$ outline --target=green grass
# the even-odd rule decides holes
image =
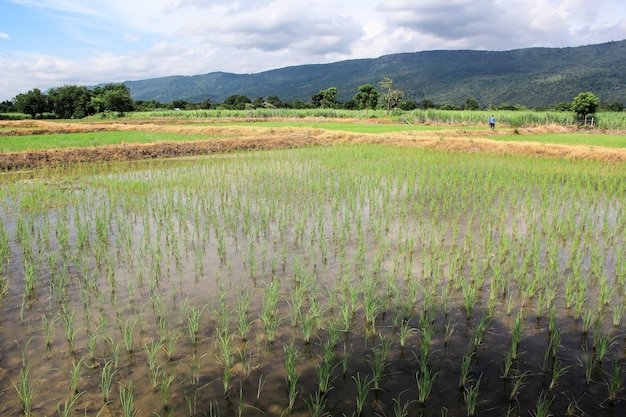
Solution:
[[[515,135],[493,136],[489,138],[501,141],[521,141],[570,145],[580,145],[597,146],[617,148],[626,148],[626,135],[609,134],[575,133],[564,133],[560,134],[556,133],[554,134],[526,135]]]
[[[421,131],[434,131],[455,129],[459,129],[459,126],[429,126],[409,124],[394,124],[384,123],[378,124],[374,123],[346,122],[306,122],[292,121],[282,122],[266,121],[250,123],[243,122],[219,123],[220,126],[253,126],[269,128],[299,128],[322,129],[337,131],[343,131],[357,133],[368,133],[377,134],[399,132],[420,130]]]
[[[30,135],[22,136],[8,136],[0,137],[0,152],[10,152],[47,149],[55,149],[77,147],[88,147],[106,145],[112,145],[126,143],[146,143],[188,141],[206,139],[212,137],[208,135],[192,135],[184,134],[124,131],[125,132],[113,132],[68,133],[64,134]]]

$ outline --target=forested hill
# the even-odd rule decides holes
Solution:
[[[350,60],[327,64],[294,66],[252,74],[237,74],[217,72],[193,76],[177,76],[125,82],[135,100],[153,99],[166,103],[179,99],[195,102],[200,102],[208,98],[214,103],[219,103],[235,93],[252,98],[275,95],[285,102],[300,99],[308,103],[316,92],[331,87],[337,87],[339,101],[345,101],[356,95],[359,84],[372,84],[376,86],[385,77],[392,78],[394,88],[404,91],[406,99],[416,101],[429,100],[437,104],[463,104],[467,98],[475,98],[481,106],[508,104],[519,104],[529,107],[552,106],[560,102],[571,102],[578,93],[591,91],[604,102],[617,101],[626,104],[626,40],[601,44],[566,48],[531,48],[506,51],[441,50],[388,55],[373,59]]]

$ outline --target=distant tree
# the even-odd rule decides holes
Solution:
[[[16,110],[13,101],[6,100],[2,102],[0,102],[0,112],[4,113],[15,112]]]
[[[168,106],[169,109],[178,109],[183,110],[192,109],[194,104],[189,101],[181,99],[176,99],[171,102]]]
[[[480,107],[478,102],[476,99],[472,98],[467,98],[465,102],[465,110],[469,110],[473,111],[475,110],[479,110]]]
[[[462,110],[462,107],[459,105],[445,104],[440,107],[441,110]]]
[[[358,103],[353,99],[349,99],[344,102],[342,106],[344,109],[351,110],[355,110],[359,109]]]
[[[76,118],[74,119],[82,118],[95,113],[95,110],[91,103],[91,99],[93,92],[84,86],[66,85],[49,91],[47,95],[50,107],[57,117],[65,119]]]
[[[366,84],[358,86],[358,93],[354,96],[354,100],[356,103],[359,109],[366,109],[366,117],[370,117],[368,115],[369,109],[373,109],[376,108],[380,94],[374,86],[370,84]]]
[[[337,108],[339,104],[337,100],[337,88],[331,87],[326,89],[319,92],[312,96],[312,101],[315,107],[328,108]]]
[[[224,106],[230,109],[237,110],[243,110],[246,108],[246,104],[250,104],[251,100],[247,97],[239,94],[235,94],[228,97],[223,103]]]
[[[414,110],[418,108],[418,106],[416,102],[411,100],[402,100],[398,107],[402,109],[402,110],[409,111]]]
[[[252,104],[252,107],[257,108],[265,107],[264,106],[264,102],[265,104],[264,98],[259,96],[254,99],[251,104]]]
[[[267,97],[266,102],[277,108],[282,107],[284,107],[283,104],[278,96],[274,95],[271,95]]]
[[[599,100],[593,93],[589,92],[581,93],[573,100],[571,106],[571,110],[575,112],[580,119],[586,119],[587,116],[595,113],[599,105]]]
[[[422,109],[426,109],[435,108],[436,106],[434,102],[430,100],[425,99],[421,101],[418,107]]]
[[[105,111],[116,112],[121,115],[125,112],[132,111],[134,110],[134,100],[133,100],[129,89],[125,84],[121,83],[122,84],[108,84],[102,87],[95,87],[93,91],[93,95],[91,99],[91,104],[96,112],[101,112]]]
[[[211,108],[211,101],[208,97],[201,102],[196,106],[200,109],[202,109],[207,110]]]
[[[382,99],[385,104],[387,114],[388,116],[392,108],[394,108],[400,104],[404,97],[404,93],[401,91],[393,88],[393,80],[386,77],[379,83],[383,91],[382,94]]]
[[[308,107],[306,103],[300,99],[298,98],[297,98],[293,100],[291,104],[291,107],[295,109],[303,109]]]
[[[37,87],[25,93],[19,94],[15,97],[15,107],[18,112],[28,114],[34,118],[39,114],[42,114],[50,109],[48,109],[47,97]]]
[[[142,101],[139,100],[135,102],[136,110],[139,111],[152,111],[165,107],[165,106],[158,101],[153,99]]]
[[[554,110],[559,111],[572,111],[572,103],[569,103],[565,101],[561,101],[563,102],[558,103],[554,106]]]
[[[607,103],[605,107],[606,111],[613,112],[620,112],[624,111],[624,104],[621,102],[615,101],[614,101]]]

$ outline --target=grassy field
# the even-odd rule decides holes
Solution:
[[[543,143],[551,143],[567,145],[579,145],[598,146],[614,148],[626,148],[626,135],[622,134],[609,134],[587,133],[557,133],[553,134],[538,134],[525,136],[523,135],[515,135],[493,136],[491,139],[502,141],[529,141]]]
[[[90,130],[87,123],[46,122],[45,128],[16,127],[6,124],[0,128],[0,133],[4,131],[7,136],[0,136],[0,152],[15,152],[46,149],[81,148],[108,145],[158,143],[205,140],[221,137],[236,137],[238,128],[246,129],[246,134],[254,134],[255,130],[285,137],[308,135],[312,134],[312,130],[325,130],[333,133],[344,132],[352,134],[379,135],[416,132],[420,136],[432,132],[433,136],[449,133],[459,137],[478,138],[482,137],[503,142],[535,142],[547,144],[578,145],[587,145],[593,147],[626,148],[626,134],[594,133],[584,131],[547,133],[539,127],[537,131],[528,130],[519,135],[517,128],[498,127],[495,134],[482,125],[468,126],[424,125],[391,123],[389,119],[380,123],[356,119],[346,120],[337,119],[303,120],[213,120],[207,119],[181,124],[179,120],[171,118],[160,121],[160,125],[147,128],[145,124],[129,122],[117,126],[113,123],[94,125]],[[38,134],[29,134],[29,129]],[[47,129],[47,133],[41,132]]]
[[[130,131],[106,131],[104,132],[72,133],[54,134],[44,134],[20,136],[10,136],[0,137],[0,152],[14,152],[45,149],[57,149],[73,147],[89,147],[107,145],[117,145],[125,143],[144,143],[167,142],[198,140],[207,139],[207,134],[200,135],[179,134],[160,132],[156,133],[152,132]]]

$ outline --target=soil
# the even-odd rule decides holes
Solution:
[[[545,144],[531,141],[517,142],[497,141],[489,138],[496,136],[515,134],[531,136],[535,134],[565,133],[573,130],[558,125],[516,129],[505,128],[494,131],[466,130],[461,126],[457,129],[430,131],[416,131],[381,134],[369,134],[296,127],[272,128],[257,126],[239,126],[201,125],[185,120],[178,123],[170,119],[161,121],[152,119],[148,121],[138,121],[99,123],[65,123],[32,120],[24,121],[7,121],[0,123],[0,136],[117,131],[157,132],[196,135],[207,135],[207,140],[197,140],[143,144],[128,143],[113,145],[0,153],[0,170],[9,171],[64,164],[109,161],[125,161],[160,158],[167,158],[230,152],[242,150],[263,150],[312,146],[325,146],[344,143],[367,143],[428,148],[461,152],[484,152],[502,154],[518,154],[548,157],[615,162],[626,162],[626,149],[619,149],[581,145],[575,146],[555,144]],[[364,123],[356,119],[354,123]]]

